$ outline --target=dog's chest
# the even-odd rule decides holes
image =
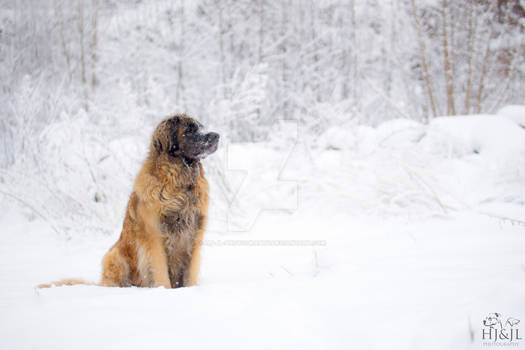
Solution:
[[[161,233],[166,236],[172,237],[187,236],[193,236],[199,227],[199,223],[201,215],[197,208],[189,208],[179,211],[171,211],[161,216],[160,224],[161,228]]]
[[[199,197],[194,189],[190,188],[185,191],[177,191],[176,195],[170,196],[162,213],[160,219],[160,228],[161,234],[165,237],[166,246],[168,253],[173,250],[184,251],[191,251],[195,234],[200,228],[203,221],[203,217],[201,209],[199,205]]]

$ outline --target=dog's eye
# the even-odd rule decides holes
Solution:
[[[185,134],[189,134],[194,133],[196,132],[198,127],[197,126],[195,123],[190,123],[192,124],[189,124],[185,132]]]

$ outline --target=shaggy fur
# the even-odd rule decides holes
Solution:
[[[102,279],[99,285],[106,286],[129,286],[152,287],[162,286],[172,288],[197,285],[200,260],[200,250],[207,219],[208,199],[208,186],[200,159],[216,150],[219,137],[217,133],[202,133],[200,124],[195,120],[185,115],[176,115],[160,123],[153,135],[148,156],[135,180],[134,189],[130,196],[120,238],[104,256]],[[69,279],[54,283],[56,285],[86,284],[80,280]],[[48,287],[52,284],[45,284],[38,287]]]

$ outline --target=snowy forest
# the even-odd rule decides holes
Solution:
[[[0,0],[0,245],[0,280],[6,287],[0,293],[0,337],[12,348],[67,348],[88,330],[95,335],[78,348],[135,348],[154,345],[133,330],[137,323],[161,345],[187,345],[192,348],[272,348],[471,349],[482,345],[482,321],[490,311],[525,320],[525,258],[525,1],[521,0],[132,0]],[[118,237],[134,179],[147,153],[152,131],[161,120],[176,113],[187,113],[221,135],[219,150],[203,161],[210,188],[210,213],[199,287],[181,291],[100,291],[93,287],[53,288],[38,295],[38,308],[32,286],[63,277],[99,278],[101,256]],[[301,247],[266,247],[252,243],[275,239],[301,241]],[[202,323],[202,329],[178,315],[190,312]],[[111,331],[119,323],[129,327],[118,340]],[[226,243],[230,239],[251,240],[253,247]],[[171,338],[171,321],[183,338]],[[136,315],[127,308],[134,303],[142,305]],[[174,316],[163,313],[167,305],[177,311]],[[255,329],[263,329],[268,338],[262,339]],[[99,329],[88,319],[99,319]]]
[[[522,1],[399,1],[220,1],[23,1],[5,1],[2,5],[2,98],[25,96],[39,106],[38,128],[56,119],[62,110],[71,116],[83,108],[94,122],[110,114],[121,120],[132,109],[148,115],[166,114],[176,110],[188,111],[207,121],[229,125],[233,140],[252,141],[264,137],[273,123],[280,119],[296,119],[318,134],[331,122],[323,111],[327,104],[347,118],[370,124],[398,117],[421,120],[443,115],[459,115],[495,112],[501,105],[518,102],[524,97],[520,84],[523,80],[523,24],[525,13]],[[5,102],[2,133],[11,142],[14,126],[21,128],[19,119],[29,120],[26,100]],[[19,146],[7,141],[3,146],[2,166],[13,163],[12,155]]]
[[[222,134],[225,142],[248,142],[268,140],[281,120],[296,122],[307,149],[318,147],[317,141],[332,127],[354,129],[355,125],[375,126],[384,121],[400,118],[426,123],[438,116],[494,113],[503,106],[525,102],[525,81],[524,5],[518,1],[424,1],[258,1],[22,1],[2,1],[0,45],[1,122],[0,165],[4,180],[0,191],[37,211],[50,220],[64,215],[62,205],[76,208],[72,214],[95,210],[96,203],[109,201],[116,184],[102,168],[122,163],[139,160],[152,128],[162,118],[175,113],[187,112]],[[133,148],[133,153],[115,155],[106,145],[120,141]],[[82,199],[69,195],[79,187],[86,190]],[[40,200],[33,198],[33,185],[39,193],[49,192]],[[100,213],[103,222],[112,211],[105,207]],[[132,180],[135,170],[119,169]],[[121,208],[111,204],[118,222]]]

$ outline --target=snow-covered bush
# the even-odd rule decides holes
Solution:
[[[431,215],[445,215],[458,210],[482,210],[487,204],[504,203],[522,206],[525,201],[525,189],[522,182],[525,177],[525,130],[515,123],[499,115],[477,115],[472,116],[436,118],[428,126],[403,119],[384,122],[375,128],[356,126],[352,131],[329,129],[321,137],[320,147],[314,153],[315,167],[308,183],[304,184],[305,196],[322,207],[324,201],[339,202],[349,216],[362,214],[406,216],[421,218]]]
[[[258,141],[267,137],[271,124],[276,117],[267,115],[268,107],[267,105],[268,101],[266,94],[268,75],[267,70],[268,66],[263,64],[255,66],[247,72],[243,73],[239,70],[236,71],[230,83],[217,89],[216,97],[209,104],[208,112],[211,126],[222,132],[223,135],[227,135],[230,140],[235,142],[250,141]]]

